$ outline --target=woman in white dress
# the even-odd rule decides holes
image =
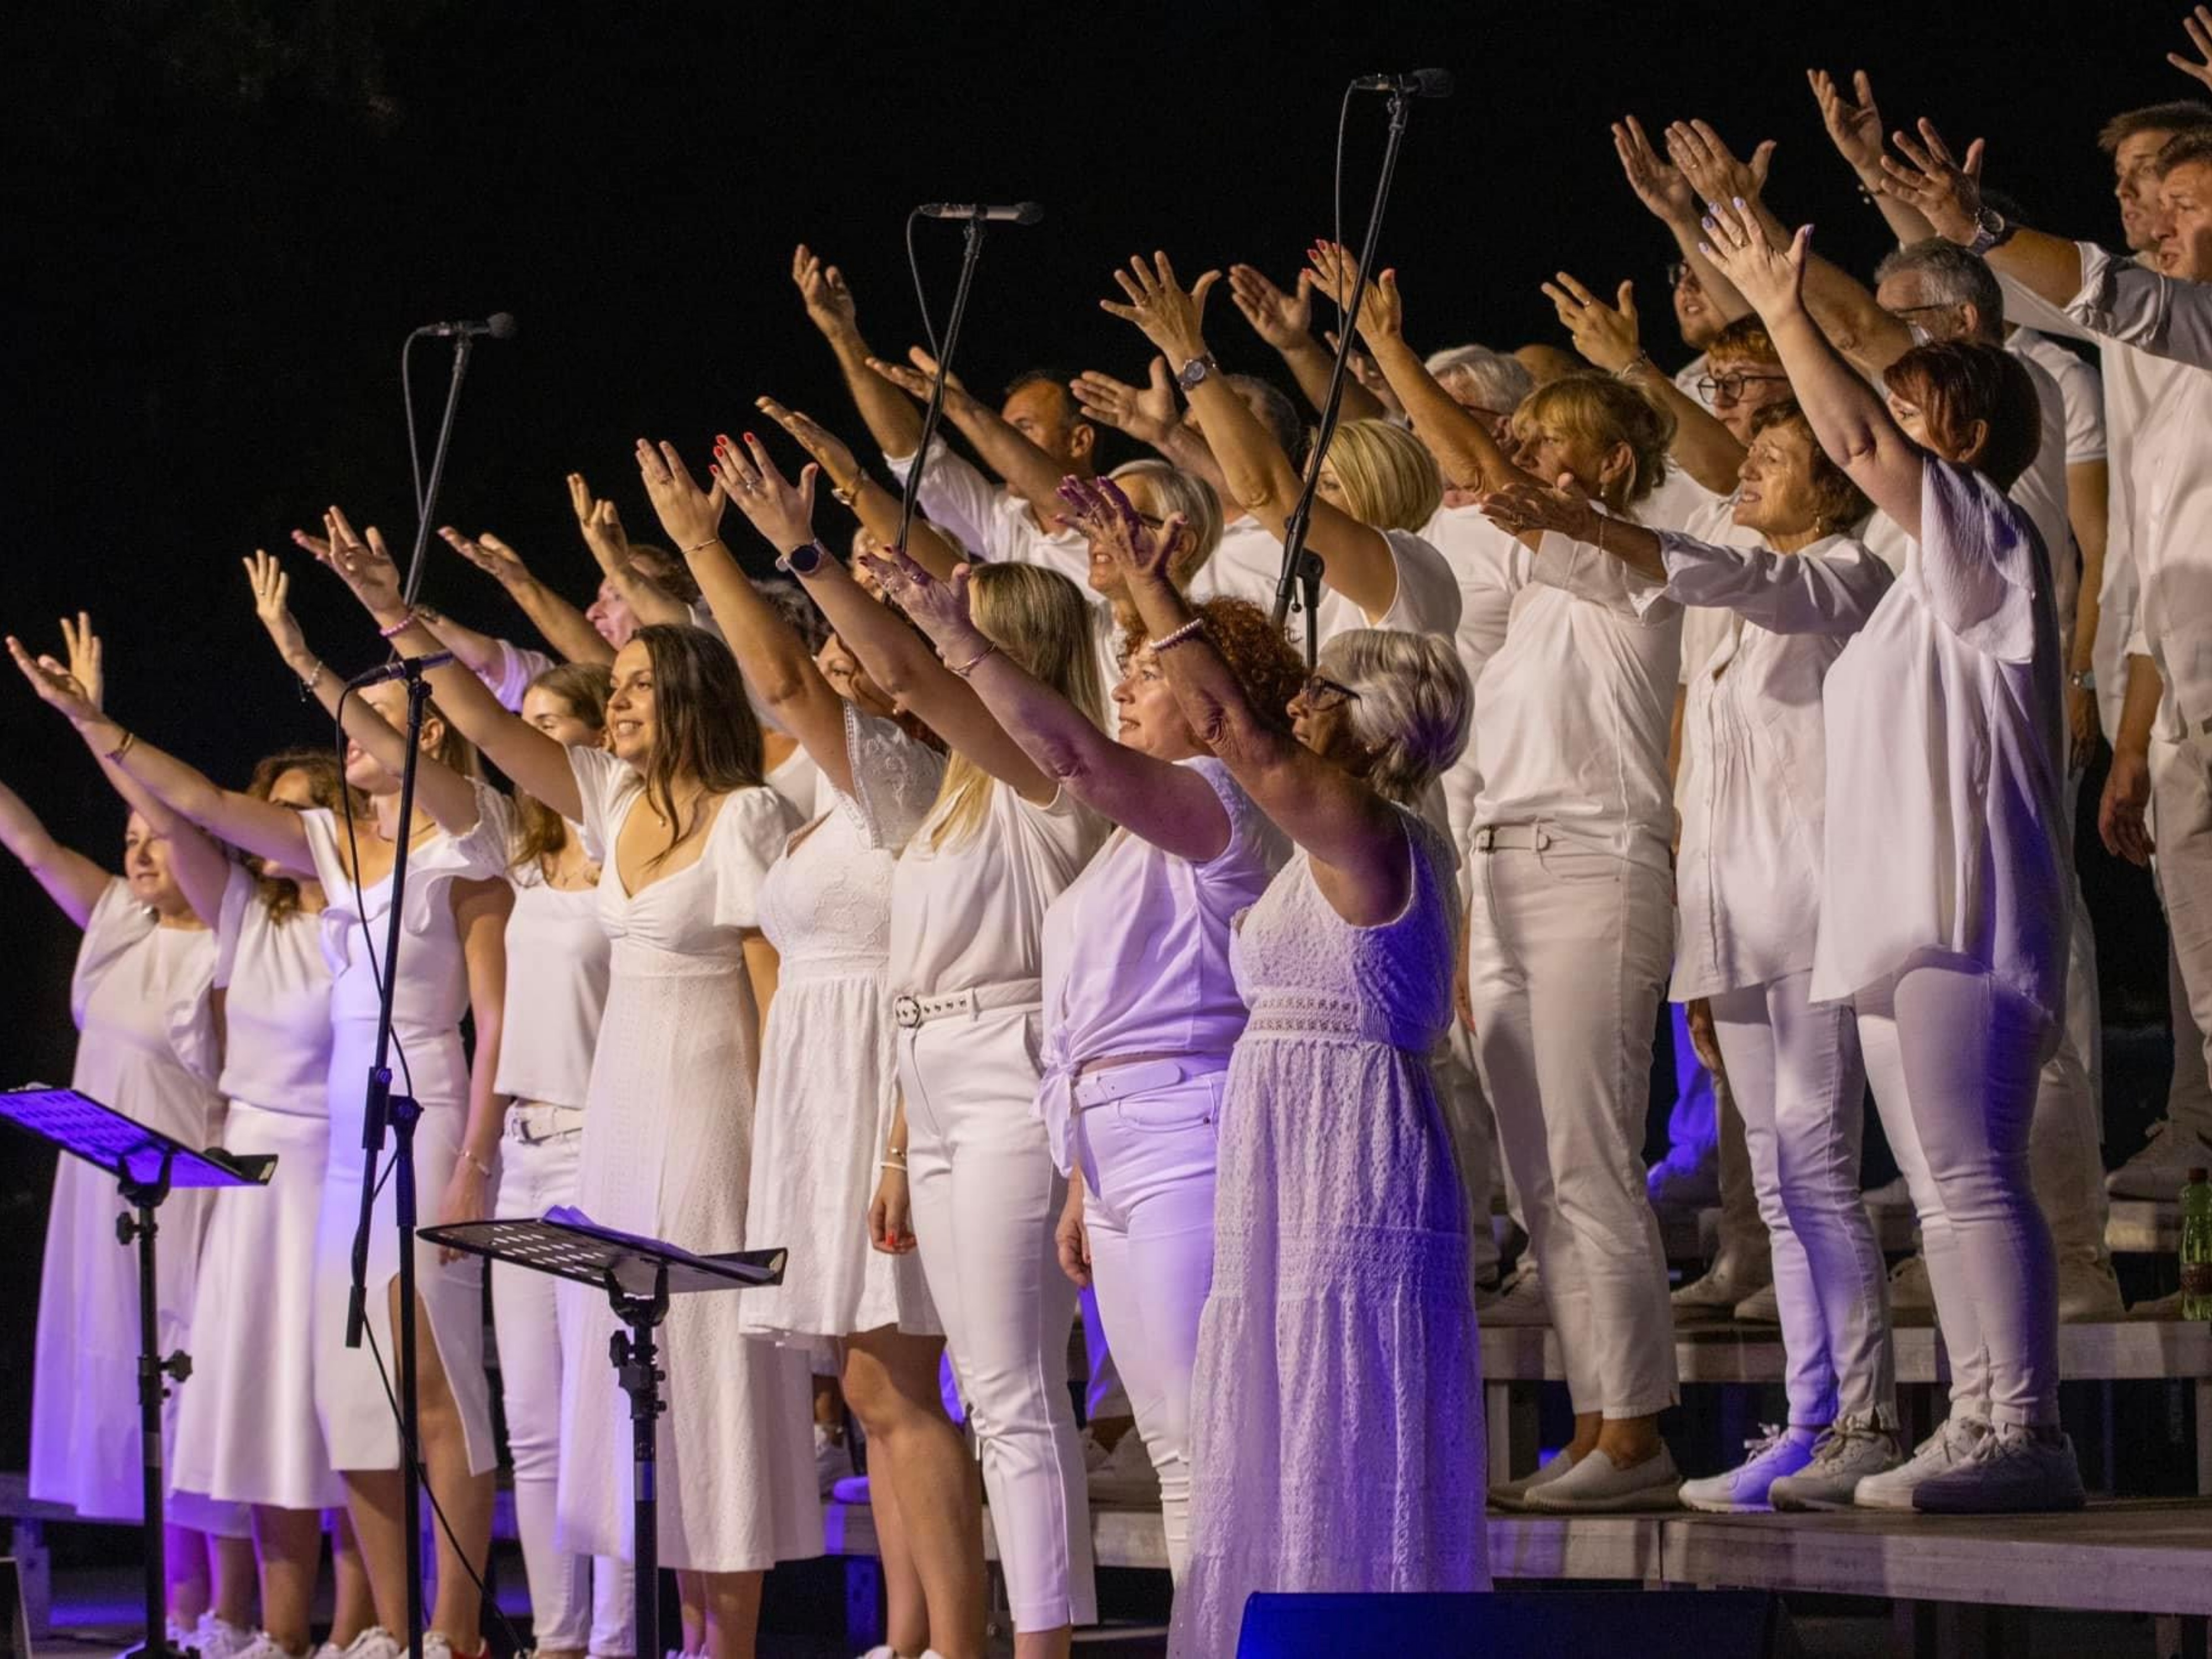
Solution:
[[[1069,1190],[1058,1237],[1062,1269],[1079,1285],[1092,1285],[1142,1441],[1158,1475],[1170,1572],[1181,1578],[1188,1553],[1191,1383],[1201,1310],[1212,1275],[1217,1137],[1230,1053],[1247,1016],[1230,967],[1231,920],[1259,897],[1288,855],[1287,842],[1192,730],[1168,686],[1160,658],[1191,635],[1150,645],[1133,610],[1128,665],[1115,685],[1119,742],[1018,667],[990,656],[970,679],[988,709],[1039,766],[1121,829],[1045,915],[1043,940],[1045,1077],[1037,1103]],[[1263,611],[1225,598],[1200,605],[1194,615],[1255,708],[1286,707],[1304,680],[1303,663]],[[969,611],[966,569],[941,584],[911,562],[874,562],[894,599],[918,618],[948,659],[973,658],[982,643]],[[1085,488],[1072,479],[1062,493],[1119,586],[1125,567],[1109,550],[1115,538],[1149,535],[1133,502],[1109,483]],[[1188,530],[1172,517],[1156,532],[1171,544]]]
[[[586,844],[601,854],[599,920],[612,941],[608,996],[587,1089],[576,1205],[596,1222],[709,1253],[747,1247],[746,1203],[761,1010],[774,983],[773,952],[759,932],[759,887],[790,829],[787,806],[762,781],[760,733],[728,648],[698,629],[659,624],[641,628],[617,653],[607,714],[610,749],[565,744],[505,710],[476,678],[455,665],[433,671],[440,701],[519,787],[582,828]],[[754,1650],[763,1575],[775,1562],[821,1553],[821,1514],[809,1433],[810,1366],[804,1352],[747,1339],[739,1324],[742,1292],[678,1298],[661,1330],[660,1353],[671,1382],[659,1440],[660,1562],[699,1576],[713,1659],[745,1659]],[[558,1534],[562,1548],[634,1559],[629,1408],[605,1358],[615,1319],[603,1296],[574,1290],[575,1342],[564,1360]],[[432,652],[434,639],[407,611],[394,584],[356,588],[403,653]]]
[[[893,875],[890,964],[902,1109],[882,1150],[883,1177],[869,1224],[880,1243],[916,1243],[976,1437],[1021,1659],[1066,1654],[1073,1626],[1096,1618],[1087,1494],[1065,1367],[1077,1292],[1056,1267],[1053,1233],[1066,1195],[1034,1103],[1039,1079],[1040,937],[1043,913],[1103,838],[1103,823],[1042,771],[999,726],[964,679],[975,661],[940,662],[923,636],[869,595],[817,541],[783,547],[783,558],[876,684],[945,741],[953,756],[927,819],[908,842]],[[1090,604],[1071,581],[1036,565],[982,567],[973,579],[976,621],[992,652],[1006,651],[1091,715],[1098,702]],[[716,472],[732,495],[790,491],[757,443],[721,452]],[[984,1632],[972,1615],[961,1629],[930,1632],[938,1650],[951,1659],[981,1653]]]
[[[791,1250],[784,1285],[744,1296],[739,1314],[747,1332],[811,1350],[833,1344],[842,1394],[870,1444],[869,1493],[886,1580],[885,1652],[897,1656],[960,1650],[957,1632],[981,1627],[986,1593],[981,1543],[973,1526],[971,1461],[939,1395],[943,1334],[912,1247],[872,1249],[866,1221],[897,1105],[888,975],[891,874],[899,851],[935,802],[945,763],[924,727],[900,714],[862,672],[830,679],[783,605],[744,576],[715,530],[716,502],[654,451],[640,451],[642,477],[671,540],[682,546],[757,706],[779,722],[817,768],[827,792],[823,809],[793,834],[761,890],[761,924],[778,954],[777,993],[767,1012],[755,1127],[748,1226],[752,1236]],[[810,540],[807,502],[788,488],[769,495],[732,489],[732,499],[778,550]],[[945,568],[957,556],[925,529]]]
[[[364,1164],[364,1111],[380,1005],[371,955],[382,958],[396,841],[404,833],[410,844],[404,939],[394,998],[393,1086],[422,1108],[414,1138],[422,1225],[483,1218],[504,1105],[491,1086],[499,1054],[509,890],[496,865],[461,840],[483,817],[469,745],[434,708],[423,727],[415,821],[403,829],[397,819],[405,688],[390,681],[346,699],[346,782],[369,803],[362,817],[319,808],[305,812],[216,787],[198,771],[89,710],[71,713],[88,742],[118,749],[125,770],[198,825],[281,869],[313,871],[325,894],[320,943],[332,973],[329,1148],[315,1240],[310,1357],[317,1410],[370,1583],[377,1620],[351,1644],[353,1659],[391,1659],[404,1648],[406,1540],[401,1524],[403,1464],[398,1426],[383,1381],[397,1363],[398,1239],[392,1183],[386,1180],[372,1215],[367,1303],[368,1340],[357,1351],[344,1347],[353,1237]],[[495,1455],[482,1345],[482,1270],[475,1259],[422,1251],[416,1257],[418,1305],[429,1340],[417,1343],[422,1461],[453,1534],[436,1528],[437,1589],[427,1621],[426,1651],[440,1656],[479,1652],[480,1576],[489,1548]],[[271,558],[248,560],[258,607],[288,665],[327,710],[337,708],[340,684],[283,617],[289,583]],[[373,529],[374,550],[334,508],[326,520],[334,562],[397,588],[397,577]],[[459,1030],[465,1013],[477,1032],[473,1066]]]
[[[70,1006],[80,1036],[71,1086],[194,1146],[221,1140],[220,1041],[210,1008],[216,936],[190,903],[179,872],[192,866],[201,890],[220,886],[222,851],[151,797],[116,765],[106,744],[88,744],[111,783],[130,805],[121,878],[53,840],[21,800],[0,786],[0,838],[84,933],[72,981]],[[137,1254],[118,1243],[114,1222],[123,1206],[112,1180],[66,1155],[57,1163],[38,1306],[29,1483],[33,1498],[69,1504],[85,1518],[136,1524],[143,1503],[136,1376],[139,1341]],[[180,1389],[173,1389],[164,1414],[167,1566],[173,1631],[222,1637],[250,1622],[253,1565],[244,1510],[198,1498],[175,1486]],[[157,1295],[161,1352],[190,1351],[200,1244],[213,1208],[213,1194],[179,1189],[161,1207]],[[64,627],[69,661],[31,657],[12,636],[8,648],[37,693],[58,708],[95,714],[102,691],[99,642],[83,616]]]

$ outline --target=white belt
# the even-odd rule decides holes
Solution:
[[[1204,1054],[1141,1061],[1082,1075],[1074,1080],[1070,1094],[1076,1110],[1088,1109],[1189,1080],[1213,1075],[1227,1068],[1227,1055]]]
[[[928,997],[903,994],[893,998],[892,1012],[896,1024],[909,1030],[944,1019],[964,1015],[972,1018],[991,1011],[1041,1004],[1042,981],[1034,978],[969,988],[957,992]]]
[[[527,1146],[581,1132],[584,1108],[550,1103],[515,1102],[509,1107],[503,1137]]]
[[[1471,832],[1470,843],[1474,850],[1486,853],[1497,850],[1547,851],[1558,838],[1547,826],[1534,823],[1480,825]]]

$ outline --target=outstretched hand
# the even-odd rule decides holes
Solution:
[[[1302,269],[1291,293],[1286,293],[1255,266],[1239,263],[1229,268],[1230,293],[1233,304],[1265,343],[1280,353],[1311,342],[1312,309],[1312,274]]]
[[[289,608],[289,577],[273,556],[259,549],[241,562],[250,583],[256,616],[288,665],[305,656],[307,649],[303,633]]]
[[[1101,300],[1101,308],[1138,326],[1171,363],[1181,364],[1204,354],[1203,312],[1206,298],[1221,276],[1218,270],[1203,272],[1188,289],[1182,285],[1165,252],[1156,252],[1150,265],[1142,256],[1133,257],[1126,270],[1116,270],[1112,276],[1128,303]]]
[[[630,556],[629,544],[618,510],[611,498],[595,498],[586,479],[579,473],[571,472],[566,478],[571,507],[586,546],[604,574],[611,576],[627,568]]]
[[[1978,137],[1968,145],[1962,160],[1956,157],[1931,122],[1923,117],[1917,124],[1918,140],[1900,131],[1892,136],[1903,162],[1884,155],[1882,191],[1921,212],[1939,235],[1961,245],[1970,244],[1978,234],[1981,200],[1980,182],[1984,143]]]
[[[1516,482],[1482,495],[1476,502],[1484,515],[1501,529],[1532,545],[1547,532],[1555,532],[1583,543],[1595,544],[1599,536],[1598,509],[1570,473],[1562,472],[1552,487],[1531,482]]]
[[[769,397],[757,398],[755,407],[777,422],[809,454],[834,487],[851,489],[860,482],[864,471],[849,446],[805,413],[787,408]]]
[[[2183,28],[2197,56],[2193,59],[2174,52],[2166,53],[2166,61],[2175,68],[2209,88],[2212,88],[2212,6],[2197,3],[2191,15],[2183,20]]]
[[[1665,136],[1669,156],[1699,196],[1710,205],[1738,201],[1755,206],[1762,196],[1777,141],[1761,141],[1747,162],[1739,159],[1709,124],[1702,120],[1671,123]]]
[[[811,461],[802,468],[796,483],[784,477],[754,434],[746,433],[742,447],[726,434],[718,435],[710,469],[720,495],[736,504],[752,527],[782,556],[813,540],[812,515],[819,465]]]
[[[967,662],[988,647],[988,640],[973,621],[969,593],[971,567],[965,561],[955,566],[948,580],[940,581],[900,549],[886,548],[881,552],[862,552],[859,560],[888,597],[926,634],[945,662],[957,664]]]
[[[635,452],[642,482],[662,526],[678,553],[686,555],[716,537],[726,499],[719,483],[702,490],[672,442],[653,443],[642,438],[636,441]]]
[[[104,708],[104,645],[94,629],[88,611],[79,611],[73,621],[65,616],[59,622],[64,644],[66,670],[77,681],[95,708]]]
[[[473,565],[510,589],[530,580],[529,572],[517,551],[488,531],[472,538],[452,526],[441,526],[437,532],[441,539]]]
[[[1569,329],[1577,352],[1595,368],[1615,374],[1626,369],[1644,355],[1640,343],[1638,315],[1634,303],[1632,282],[1624,281],[1619,286],[1616,305],[1608,306],[1569,273],[1556,272],[1554,282],[1541,284],[1542,292],[1553,302],[1559,320]]]
[[[1846,97],[1832,76],[1824,70],[1808,70],[1808,78],[1826,129],[1838,154],[1864,179],[1879,173],[1883,155],[1883,126],[1868,76],[1863,70],[1855,71],[1852,79],[1856,101]]]
[[[1359,307],[1358,333],[1370,343],[1398,337],[1402,331],[1403,307],[1394,270],[1387,270],[1368,282],[1366,295]],[[1340,312],[1348,311],[1359,283],[1357,261],[1349,249],[1333,242],[1320,240],[1309,251],[1310,280],[1336,301]]]
[[[907,365],[871,356],[867,361],[871,369],[917,402],[928,404],[939,368],[938,361],[922,347],[910,347]],[[946,405],[948,411],[968,395],[960,377],[948,374],[945,380]]]
[[[9,653],[40,698],[75,724],[82,725],[100,719],[101,710],[99,699],[65,664],[48,653],[33,657],[16,637],[10,635],[5,640]]]
[[[1085,371],[1068,384],[1083,416],[1156,447],[1164,443],[1180,423],[1174,380],[1164,358],[1155,355],[1148,364],[1146,386],[1141,390],[1098,371]]]
[[[325,514],[325,543],[328,551],[323,561],[343,580],[358,601],[374,615],[393,615],[404,607],[400,574],[378,529],[372,526],[358,535],[342,510],[334,505]],[[308,544],[297,532],[295,539]]]
[[[1071,477],[1064,480],[1056,494],[1066,510],[1060,521],[1086,537],[1095,552],[1103,553],[1127,580],[1172,585],[1172,558],[1189,531],[1182,514],[1174,514],[1156,530],[1147,525],[1124,492],[1109,477],[1084,480]]]
[[[824,336],[833,339],[857,336],[856,303],[838,267],[826,264],[803,243],[794,251],[792,274],[810,319]]]
[[[1616,154],[1631,189],[1648,211],[1665,223],[1675,224],[1696,220],[1698,214],[1696,192],[1680,168],[1661,156],[1634,115],[1612,125],[1611,131]]]
[[[1810,224],[1799,227],[1787,248],[1776,248],[1759,216],[1741,200],[1714,204],[1702,222],[1706,237],[1700,249],[1761,316],[1770,323],[1798,305],[1812,231]]]

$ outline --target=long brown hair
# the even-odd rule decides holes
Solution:
[[[527,690],[545,691],[561,699],[571,716],[604,732],[612,677],[607,665],[572,661],[549,668],[531,679]],[[520,870],[554,858],[566,848],[569,836],[568,825],[559,813],[520,787],[514,793],[519,827],[508,867]]]
[[[309,797],[315,805],[344,817],[367,810],[366,804],[347,786],[334,755],[327,749],[299,748],[276,751],[262,758],[256,765],[246,792],[257,800],[270,801],[276,781],[288,772],[299,772],[307,778]],[[300,913],[303,899],[299,882],[289,877],[269,874],[264,871],[256,873],[258,895],[273,922],[283,924]]]
[[[647,864],[655,866],[696,828],[697,808],[690,819],[678,822],[672,787],[679,774],[696,777],[706,794],[719,795],[763,784],[763,738],[734,657],[722,641],[700,629],[683,625],[655,624],[640,629],[632,638],[645,646],[651,663],[657,741],[643,770],[646,797],[676,832],[670,845]]]

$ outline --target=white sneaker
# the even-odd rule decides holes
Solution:
[[[1524,1509],[1528,1494],[1539,1486],[1563,1477],[1575,1466],[1564,1449],[1543,1462],[1531,1474],[1489,1487],[1487,1501],[1495,1507],[1516,1511]]]
[[[1663,1443],[1658,1454],[1626,1469],[1616,1467],[1607,1452],[1595,1449],[1564,1475],[1528,1490],[1524,1500],[1529,1511],[1545,1513],[1594,1514],[1676,1508],[1681,1478],[1669,1451]]]
[[[1916,1448],[1911,1457],[1893,1469],[1860,1480],[1850,1499],[1856,1507],[1902,1510],[1914,1509],[1913,1492],[1923,1482],[1946,1473],[1970,1455],[1974,1446],[1992,1431],[1986,1419],[1976,1417],[1950,1418]]]
[[[1763,1513],[1770,1509],[1769,1489],[1776,1480],[1802,1470],[1812,1462],[1815,1437],[1814,1431],[1778,1425],[1765,1425],[1759,1438],[1744,1443],[1748,1457],[1742,1464],[1717,1474],[1682,1483],[1679,1498],[1686,1507],[1705,1513]]]
[[[1552,1323],[1551,1313],[1544,1294],[1538,1269],[1533,1267],[1516,1271],[1498,1292],[1478,1314],[1480,1322],[1492,1327],[1547,1327]]]
[[[236,1626],[210,1612],[201,1615],[188,1645],[197,1649],[201,1659],[234,1659],[253,1643],[258,1632],[250,1628]]]
[[[427,1628],[423,1634],[422,1649],[423,1659],[489,1659],[489,1644],[481,1641],[472,1655],[463,1656],[453,1644],[451,1638],[443,1632]],[[401,1644],[401,1653],[405,1653],[404,1645]]]
[[[1675,1315],[1686,1318],[1728,1318],[1736,1305],[1771,1283],[1771,1269],[1765,1272],[1726,1255],[1717,1258],[1706,1273],[1672,1291],[1670,1299]]]
[[[1771,1283],[1735,1304],[1731,1312],[1732,1320],[1740,1323],[1771,1326],[1779,1325],[1778,1293],[1774,1283]]]
[[[2212,1147],[2197,1133],[2175,1127],[2167,1118],[2152,1124],[2148,1143],[2131,1158],[2106,1176],[2106,1193],[2112,1197],[2176,1202],[2189,1168],[2212,1165]]]
[[[2062,1322],[2086,1323],[2118,1322],[2125,1316],[2124,1302],[2110,1259],[2092,1260],[2077,1257],[2059,1261],[2057,1281],[2058,1317]]]
[[[1084,1445],[1087,1488],[1091,1504],[1104,1507],[1139,1507],[1159,1503],[1158,1480],[1139,1433],[1133,1427],[1125,1431],[1109,1450],[1085,1431]]]
[[[837,1480],[851,1477],[855,1473],[849,1449],[842,1436],[832,1434],[823,1425],[813,1425],[814,1457],[819,1494],[825,1498],[830,1497]]]
[[[869,1475],[863,1474],[836,1480],[829,1495],[832,1500],[842,1504],[865,1507],[871,1503],[872,1492]]]
[[[265,1631],[256,1632],[246,1646],[238,1650],[234,1659],[304,1659],[304,1655],[293,1655]]]
[[[1775,1481],[1768,1490],[1768,1499],[1775,1510],[1784,1511],[1845,1510],[1852,1506],[1856,1488],[1864,1479],[1895,1469],[1905,1461],[1894,1428],[1869,1417],[1840,1419],[1824,1431],[1814,1445],[1812,1460],[1803,1470]]]
[[[1900,1261],[1891,1272],[1888,1281],[1888,1297],[1892,1324],[1899,1326],[1928,1326],[1936,1323],[1936,1304],[1923,1257],[1916,1254]]]
[[[2058,1428],[2034,1429],[2004,1424],[1980,1438],[1969,1455],[1946,1471],[1922,1481],[1912,1492],[1912,1508],[1925,1513],[1967,1514],[2037,1512],[2079,1510],[2086,1504],[2086,1495],[2071,1440]]]
[[[869,1650],[866,1654],[860,1656],[860,1659],[901,1659],[894,1648],[886,1644],[875,1646]]]

